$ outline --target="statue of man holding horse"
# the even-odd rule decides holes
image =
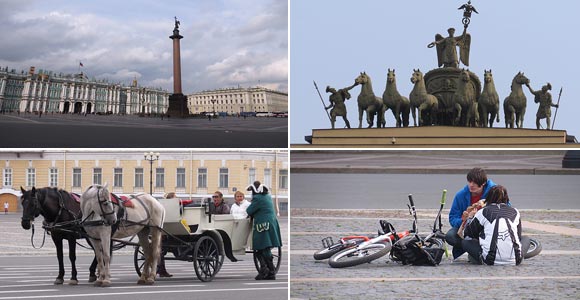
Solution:
[[[332,108],[330,112],[331,118],[331,124],[333,130],[335,127],[336,116],[341,116],[346,124],[347,128],[351,128],[349,122],[347,118],[347,112],[345,104],[345,101],[351,98],[349,91],[357,85],[356,83],[350,86],[337,90],[327,85],[326,92],[331,94],[329,98],[330,105],[324,108],[327,110]]]
[[[539,103],[539,107],[536,116],[536,125],[539,130],[541,126],[540,124],[540,120],[546,118],[547,125],[546,128],[548,130],[550,129],[551,107],[557,107],[560,105],[552,103],[552,96],[549,91],[553,88],[549,82],[541,88],[541,90],[534,91],[528,82],[526,85],[530,91],[535,97],[534,102]]]
[[[449,28],[448,31],[449,36],[445,38],[441,34],[436,34],[435,41],[428,44],[428,49],[436,46],[438,62],[439,67],[443,66],[444,67],[458,68],[460,60],[465,66],[469,66],[469,56],[471,40],[471,36],[467,31],[467,27],[464,27],[464,30],[461,36],[457,37],[454,36],[455,30],[454,28]],[[456,47],[460,47],[459,60],[457,54]]]

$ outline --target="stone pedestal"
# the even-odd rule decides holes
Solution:
[[[426,126],[422,127],[388,128],[348,129],[314,129],[311,136],[305,137],[309,145],[292,145],[292,148],[406,148],[533,148],[578,148],[578,143],[567,143],[566,131],[560,130],[515,129],[497,128],[483,128],[440,126]],[[574,159],[570,153],[569,160],[573,163]]]
[[[166,114],[172,117],[184,118],[189,116],[189,112],[187,104],[187,96],[186,96],[182,94],[173,94],[169,96],[169,106]]]

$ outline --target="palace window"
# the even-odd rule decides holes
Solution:
[[[176,187],[179,188],[185,188],[185,181],[186,177],[185,172],[185,168],[177,168]]]
[[[114,168],[114,187],[122,187],[123,185],[123,179],[122,168]]]
[[[205,168],[199,168],[198,171],[198,188],[207,188],[207,169]]]
[[[101,185],[102,183],[102,169],[100,168],[93,168],[93,184],[97,184]]]
[[[73,181],[72,186],[75,187],[81,187],[82,181],[82,177],[81,168],[73,168]]]
[[[53,187],[57,187],[58,185],[58,169],[56,168],[50,168],[49,171],[49,186]]]
[[[35,168],[28,168],[27,170],[26,185],[29,187],[35,186],[36,184],[36,177]]]
[[[228,188],[229,184],[229,172],[228,168],[220,168],[219,173],[219,188]]]
[[[165,175],[164,172],[164,168],[156,168],[156,178],[155,187],[162,188],[160,187],[164,187],[164,179]]]
[[[249,171],[249,184],[252,184],[255,180],[256,182],[256,169],[254,168],[250,168]]]
[[[264,182],[263,182],[266,186],[271,187],[271,169],[267,168],[268,169],[264,169]]]
[[[3,186],[6,187],[11,187],[12,185],[12,169],[8,168],[6,168],[5,170],[4,168],[3,181]]]
[[[279,189],[288,189],[288,170],[286,169],[282,169],[279,173],[279,185],[278,183]]]
[[[135,168],[135,187],[141,187],[142,189],[144,180],[143,168]]]

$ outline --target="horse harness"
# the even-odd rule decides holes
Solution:
[[[72,224],[74,228],[76,221],[81,217],[66,207],[64,203],[63,192],[62,190],[54,189],[58,196],[59,209],[57,214],[52,222],[43,221],[43,228],[50,232],[56,230],[67,231],[71,230],[62,229]],[[32,200],[35,206],[35,210],[38,209],[40,215],[44,211],[37,196],[38,191],[32,196]],[[74,221],[66,221],[58,222],[62,215],[63,211],[68,212],[72,217]],[[44,198],[46,200],[46,194]],[[34,213],[36,216],[36,210]]]
[[[150,219],[151,214],[147,206],[143,202],[140,198],[134,195],[130,195],[131,199],[136,199],[143,207],[146,213],[147,217],[143,220],[137,222],[133,221],[127,219],[127,211],[123,204],[124,201],[115,195],[111,194],[118,202],[112,202],[113,205],[116,205],[120,208],[117,210],[117,222],[114,224],[108,224],[104,219],[91,221],[86,221],[86,219],[82,222],[83,226],[112,226],[112,230],[113,234],[120,226],[126,227],[128,226],[139,225],[146,226]],[[102,199],[104,200],[99,199],[101,194],[97,193],[97,199],[99,203],[99,207],[101,208],[101,216],[111,215],[115,213],[115,211],[105,213],[101,205],[111,200]],[[87,218],[93,215],[94,211],[93,210]]]
[[[52,222],[47,222],[45,218],[42,227],[45,231],[45,232],[41,246],[37,248],[34,244],[34,238],[35,230],[34,223],[31,224],[31,241],[33,248],[38,249],[42,248],[44,244],[47,231],[49,235],[56,231],[79,234],[78,227],[77,229],[79,217],[81,216],[76,214],[65,206],[64,201],[62,194],[62,190],[55,189],[59,199],[59,209],[57,214],[55,218]],[[46,211],[42,207],[37,195],[40,191],[37,191],[32,195],[31,200],[34,206],[34,209],[32,213],[33,217],[24,217],[21,219],[31,221],[35,217],[41,214],[46,216]],[[61,216],[63,211],[67,212],[73,217],[73,221],[64,221],[59,223],[58,221]],[[46,194],[43,198],[46,199]]]

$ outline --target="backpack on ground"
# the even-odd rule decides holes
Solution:
[[[444,251],[443,246],[443,241],[437,238],[432,238],[424,242],[416,235],[411,235],[400,239],[393,244],[390,254],[392,260],[401,262],[404,266],[408,264],[419,266],[436,266],[441,262]]]

